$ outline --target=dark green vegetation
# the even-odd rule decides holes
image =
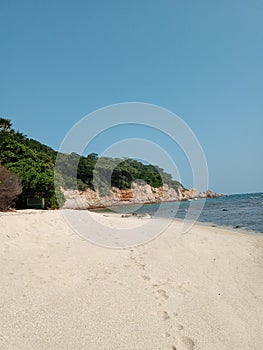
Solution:
[[[15,174],[19,176],[22,182],[23,190],[18,202],[19,206],[24,207],[25,205],[26,198],[34,196],[44,197],[46,201],[46,206],[50,208],[56,208],[58,205],[55,194],[54,185],[54,164],[56,156],[56,152],[50,148],[34,140],[28,138],[20,132],[15,132],[11,127],[12,125],[10,121],[8,127],[3,127],[3,117],[0,120],[0,163]],[[8,123],[4,123],[5,126]]]
[[[19,207],[25,206],[26,197],[45,197],[46,207],[52,208],[56,208],[63,203],[64,198],[62,192],[57,192],[59,204],[56,195],[54,185],[55,180],[58,188],[62,187],[66,189],[77,188],[83,191],[88,188],[95,189],[99,189],[102,195],[107,194],[111,185],[120,189],[126,189],[131,187],[133,181],[140,180],[145,182],[154,187],[160,187],[164,183],[176,189],[181,184],[172,179],[171,175],[166,173],[163,169],[152,165],[146,165],[138,161],[131,159],[123,159],[103,157],[99,158],[97,154],[93,153],[85,157],[75,153],[65,154],[58,153],[51,148],[37,141],[28,138],[20,132],[13,130],[11,121],[0,117],[0,163],[15,174],[19,176],[22,182],[23,190],[18,202]],[[54,176],[54,170],[56,162],[56,176]]]
[[[61,186],[65,188],[73,188],[77,186],[79,190],[84,191],[88,188],[99,190],[101,195],[108,195],[111,187],[116,187],[120,189],[126,189],[131,188],[132,183],[135,181],[144,182],[155,188],[162,186],[164,183],[176,189],[182,184],[172,179],[171,175],[164,172],[165,171],[157,166],[147,165],[133,159],[125,159],[105,157],[98,157],[98,155],[94,153],[89,154],[87,157],[80,156],[75,153],[69,154],[59,154],[56,164],[56,168],[63,177],[58,176]],[[74,173],[74,169],[78,169],[77,174]]]

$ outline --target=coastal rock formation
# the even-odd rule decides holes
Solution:
[[[63,208],[85,209],[98,208],[127,204],[146,204],[160,202],[179,201],[183,201],[201,198],[213,198],[222,196],[209,190],[205,192],[200,192],[196,189],[187,190],[180,186],[177,190],[166,185],[164,185],[158,188],[154,188],[147,184],[140,184],[134,183],[130,189],[121,190],[115,187],[112,187],[109,195],[101,196],[98,191],[94,191],[88,188],[85,192],[80,192],[76,190],[64,190],[66,201]]]

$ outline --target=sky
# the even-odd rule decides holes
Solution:
[[[142,102],[160,106],[176,114],[188,125],[199,140],[207,160],[209,175],[209,188],[220,193],[239,193],[263,191],[263,63],[263,2],[259,0],[199,0],[154,0],[132,1],[44,0],[0,0],[0,116],[11,119],[14,127],[28,136],[57,149],[70,129],[82,118],[98,109],[113,104],[129,102]],[[86,151],[102,154],[108,146],[122,139],[133,137],[155,140],[173,159],[179,171],[181,180],[185,186],[192,187],[191,165],[179,146],[149,128],[146,132],[140,125],[130,128],[126,126],[113,128],[104,135],[95,135],[94,142],[87,147]],[[112,156],[129,156],[128,151],[124,148],[112,152]]]

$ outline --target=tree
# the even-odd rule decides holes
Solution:
[[[22,193],[22,187],[20,178],[16,175],[2,166],[0,166],[0,211],[5,211],[9,209],[13,203],[16,198]]]
[[[147,165],[134,159],[124,158],[99,157],[97,153],[92,153],[85,157],[74,153],[68,154],[57,152],[51,148],[35,140],[29,138],[22,133],[11,129],[12,125],[10,119],[0,118],[0,161],[4,167],[18,176],[22,182],[23,192],[19,199],[20,208],[26,206],[26,199],[30,197],[40,197],[45,199],[46,207],[51,208],[55,208],[59,207],[63,204],[64,198],[61,189],[72,189],[79,188],[79,190],[84,191],[88,188],[93,189],[98,189],[102,195],[106,195],[110,193],[112,187],[116,187],[120,189],[126,189],[131,188],[133,182],[140,180],[153,187],[157,188],[165,184],[176,189],[182,184],[172,179],[171,175],[165,172],[162,168],[149,164]]]
[[[9,131],[11,128],[12,127],[12,123],[10,119],[2,118],[0,118],[0,130],[5,131]]]

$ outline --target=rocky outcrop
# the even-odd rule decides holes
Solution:
[[[179,188],[181,195],[181,200],[186,200],[202,198],[216,198],[222,196],[222,194],[218,194],[210,190],[204,191],[206,192],[201,192],[196,189],[192,188],[194,189],[186,190],[181,187]]]
[[[100,196],[99,192],[88,189],[84,192],[80,192],[72,190],[63,190],[66,200],[64,208],[84,209],[99,208],[127,204],[146,204],[159,202],[180,201],[190,200],[198,198],[212,198],[222,196],[209,190],[205,192],[200,192],[195,189],[186,190],[181,186],[176,190],[166,185],[158,188],[154,188],[147,184],[142,185],[135,183],[132,188],[123,190],[113,187],[111,190],[109,195],[104,196]]]

